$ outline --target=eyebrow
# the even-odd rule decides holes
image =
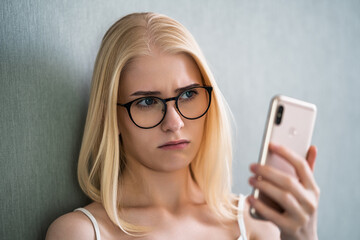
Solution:
[[[137,91],[133,93],[129,96],[154,96],[159,95],[162,93],[159,91]],[[200,86],[200,84],[196,83],[195,83],[184,87],[176,89],[175,92],[175,93],[179,93],[191,88]]]

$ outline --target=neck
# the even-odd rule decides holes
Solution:
[[[124,208],[130,207],[157,207],[166,209],[172,212],[178,210],[182,205],[194,203],[200,204],[204,202],[204,198],[198,186],[191,176],[189,167],[170,172],[165,172],[157,171],[141,166],[132,167],[127,164],[127,168],[124,172],[122,177],[121,192],[123,193],[121,198],[120,203]]]

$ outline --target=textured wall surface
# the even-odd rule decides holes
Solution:
[[[360,181],[360,106],[360,44],[360,2],[347,0],[289,1],[283,0],[265,1],[238,0],[222,1],[198,1],[134,0],[84,1],[6,0],[0,2],[0,120],[0,187],[0,239],[43,239],[50,223],[59,216],[87,203],[87,199],[81,192],[76,179],[76,167],[88,100],[93,63],[102,37],[108,27],[121,16],[134,11],[152,11],[166,14],[180,21],[190,30],[198,41],[234,114],[236,126],[233,191],[248,194],[251,190],[246,181],[249,176],[248,164],[257,161],[269,100],[273,95],[280,93],[313,102],[318,106],[318,116],[313,141],[319,148],[315,176],[322,191],[319,212],[319,239],[360,239],[360,230],[356,222],[359,215],[360,189],[357,185]]]

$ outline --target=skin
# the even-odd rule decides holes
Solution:
[[[207,205],[201,191],[190,175],[189,165],[196,155],[202,140],[206,116],[196,120],[186,120],[176,110],[174,101],[169,101],[167,107],[167,113],[162,123],[153,129],[141,129],[134,125],[124,107],[118,107],[118,124],[127,158],[127,165],[123,176],[124,180],[120,190],[126,193],[120,200],[123,210],[120,215],[125,220],[138,225],[149,226],[154,228],[150,235],[141,239],[237,239],[241,234],[237,221],[220,222]],[[281,234],[282,239],[316,239],[316,212],[319,195],[319,191],[312,174],[316,156],[316,147],[310,147],[307,159],[301,159],[287,149],[271,144],[270,149],[273,153],[281,155],[296,168],[300,181],[296,181],[290,177],[269,167],[256,165],[251,165],[251,171],[255,174],[249,180],[250,184],[264,191],[271,188],[270,196],[278,200],[287,211],[283,214],[279,214],[264,206],[261,202],[249,197],[245,205],[244,216],[248,239],[279,239]],[[167,98],[177,96],[176,89],[193,84],[198,84],[202,85],[200,73],[195,62],[186,54],[169,55],[154,50],[150,56],[139,57],[131,63],[123,74],[119,84],[118,102],[125,103],[139,97],[131,95],[138,91],[158,91],[161,98]],[[93,226],[87,217],[81,212],[73,212],[64,215],[57,219],[49,228],[46,239],[95,239]],[[115,226],[108,217],[101,203],[92,203],[84,207],[93,214],[99,224],[102,239],[136,239],[127,235]],[[184,148],[173,150],[159,148],[165,142],[184,139],[189,142]],[[271,221],[261,221],[251,218],[248,212],[250,204]],[[263,175],[262,181],[257,181],[255,175]]]
[[[316,146],[311,146],[308,152],[306,160],[288,149],[282,146],[270,144],[269,150],[287,160],[296,170],[299,180],[268,166],[261,166],[257,164],[251,165],[250,169],[256,175],[249,178],[249,184],[263,191],[282,206],[286,211],[281,214],[266,206],[260,201],[256,200],[252,197],[248,198],[249,203],[257,209],[264,217],[277,225],[281,232],[281,239],[318,239],[316,226],[317,218],[317,213],[320,191],[313,176],[313,172],[317,151]],[[258,175],[262,175],[262,180],[256,180]]]

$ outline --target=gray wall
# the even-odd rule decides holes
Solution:
[[[356,223],[359,215],[360,189],[357,185],[360,181],[360,136],[360,97],[359,93],[360,87],[360,1],[328,1],[322,0],[306,1],[290,1],[286,0],[262,1],[190,1],[138,1],[86,1],[6,0],[1,2],[0,9],[1,82],[0,89],[0,132],[1,190],[0,239],[43,239],[48,226],[56,217],[88,202],[79,189],[76,179],[76,165],[88,101],[91,72],[100,41],[107,28],[120,17],[133,11],[153,11],[166,14],[182,22],[194,35],[202,48],[217,79],[233,111],[237,126],[236,133],[233,192],[250,193],[247,179],[250,175],[247,165],[257,160],[269,100],[274,94],[281,93],[316,103],[319,111],[313,142],[320,149],[314,174],[322,190],[319,212],[319,239],[360,239],[360,229]]]

